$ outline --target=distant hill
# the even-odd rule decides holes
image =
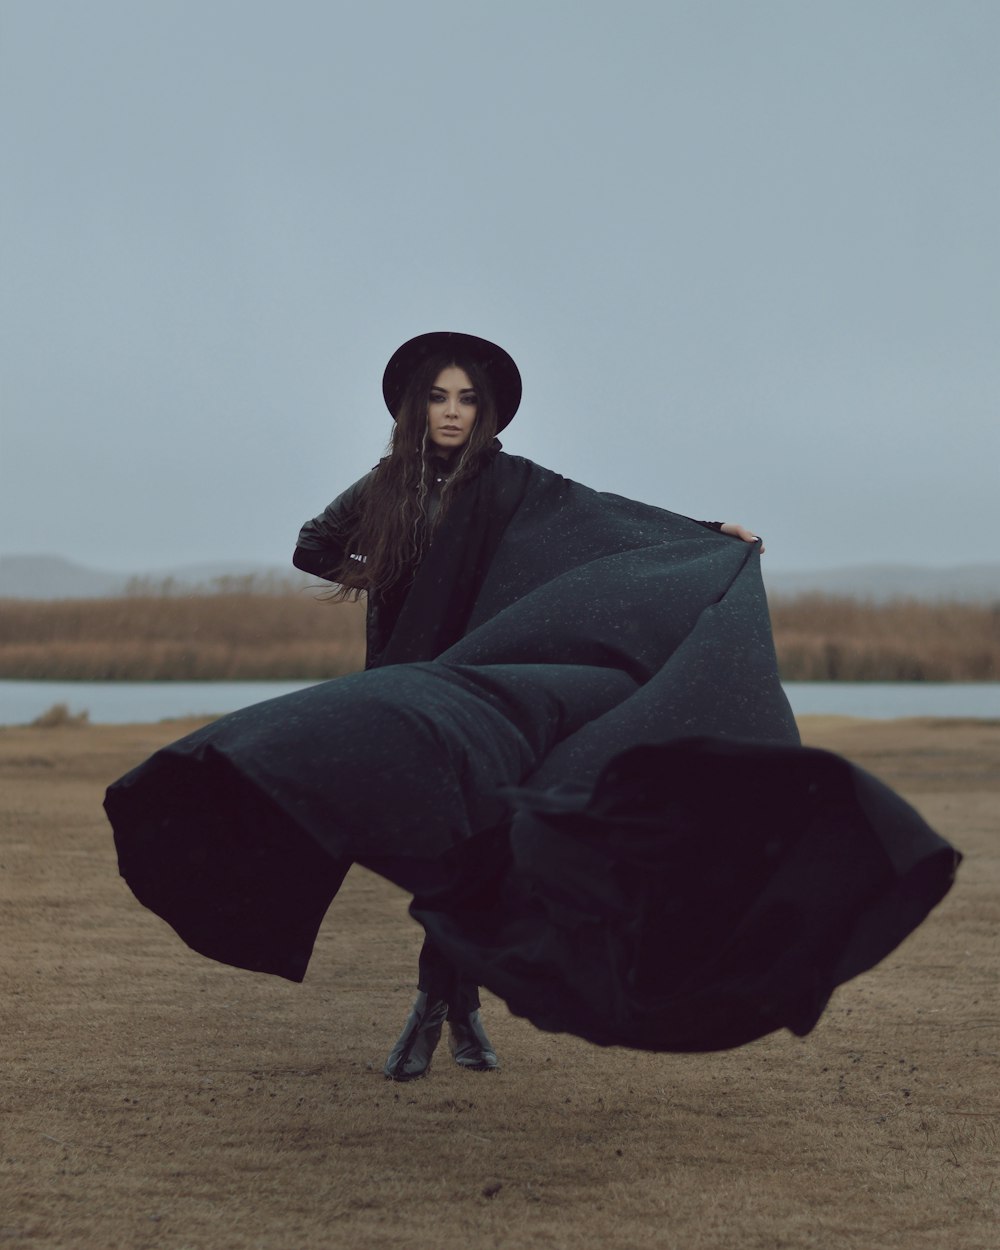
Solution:
[[[93,569],[57,556],[0,556],[0,597],[38,600],[113,597],[147,588],[153,593],[179,594],[220,589],[225,584],[253,578],[253,589],[276,593],[310,584],[316,580],[291,568],[240,561],[202,563],[148,570],[138,574],[125,574]],[[912,598],[924,601],[1000,602],[1000,563],[937,567],[890,565],[851,566],[822,571],[777,571],[768,567],[766,556],[763,565],[767,589],[772,595],[795,596],[810,593],[845,595],[880,602],[896,598]]]
[[[848,596],[880,603],[894,599],[909,598],[924,601],[951,601],[975,603],[1000,602],[1000,563],[934,567],[887,564],[843,567],[821,571],[773,571],[768,568],[766,555],[762,565],[768,593],[789,597],[812,593]]]
[[[313,583],[317,580],[290,567],[270,566],[244,561],[210,562],[146,570],[137,574],[118,573],[94,569],[57,556],[0,556],[0,598],[44,600],[115,597],[148,589],[150,593],[180,594],[221,589],[226,585],[253,579],[253,589],[263,592],[279,593]]]

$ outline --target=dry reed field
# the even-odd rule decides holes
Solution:
[[[781,672],[785,680],[912,681],[990,681],[1000,679],[1000,602],[982,605],[950,602],[935,603],[899,600],[877,605],[845,597],[806,595],[789,599],[772,598],[770,607]]]
[[[115,599],[42,602],[22,600],[0,601],[0,678],[83,680],[327,679],[352,671],[364,664],[363,604],[324,602],[315,590],[262,593],[252,587],[199,595],[135,594]],[[785,680],[912,681],[988,681],[1000,679],[1000,606],[902,601],[879,605],[848,599],[809,595],[770,603],[780,667]]]
[[[4,931],[0,952],[4,1017],[3,1145],[0,1154],[0,1244],[44,1250],[460,1250],[480,1246],[511,1250],[855,1248],[869,1250],[996,1250],[1000,1196],[1000,1019],[997,996],[996,919],[1000,895],[1000,722],[831,720],[805,720],[805,740],[843,752],[894,784],[967,854],[956,887],[924,925],[880,967],[840,990],[817,1029],[806,1040],[780,1034],[736,1051],[695,1057],[605,1050],[535,1030],[489,999],[486,1016],[504,1066],[499,1074],[463,1073],[442,1053],[428,1078],[410,1085],[387,1084],[379,1070],[410,1002],[418,934],[396,889],[355,868],[332,908],[302,987],[216,965],[190,952],[120,881],[100,803],[106,782],[194,724],[0,729],[0,860],[4,876]]]
[[[44,602],[21,600],[0,601],[0,677],[59,680],[198,680],[327,679],[360,669],[364,662],[364,604],[332,603],[317,598],[319,591],[297,591],[281,594],[238,591],[197,595],[133,595],[117,598]]]

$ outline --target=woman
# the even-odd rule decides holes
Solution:
[[[441,333],[411,339],[393,355],[382,392],[396,423],[390,455],[301,531],[295,564],[368,598],[368,669],[227,716],[157,753],[110,788],[106,801],[123,873],[139,899],[168,920],[194,949],[237,966],[302,980],[320,923],[352,861],[377,871],[413,895],[412,913],[425,930],[416,1003],[384,1070],[401,1081],[425,1074],[447,1018],[454,1058],[465,1069],[492,1070],[498,1061],[480,1020],[477,987],[483,983],[540,1028],[571,1032],[600,1044],[679,1051],[733,1047],[781,1027],[807,1034],[837,985],[885,957],[948,890],[958,857],[899,797],[861,770],[827,753],[803,748],[777,673],[755,537],[740,526],[698,522],[622,497],[598,493],[500,449],[494,435],[513,418],[522,393],[518,370],[503,349],[473,336]]]
[[[377,667],[423,553],[455,492],[500,450],[494,436],[514,415],[520,396],[520,378],[513,361],[497,347],[471,335],[429,334],[405,344],[391,359],[382,384],[387,403],[396,423],[388,454],[373,471],[342,494],[321,515],[303,526],[293,558],[296,567],[339,584],[341,597],[368,595],[369,645],[366,668]],[[478,986],[460,974],[426,937],[420,954],[417,998],[402,1033],[384,1065],[385,1076],[403,1082],[426,1074],[446,1018],[449,1024],[451,1052],[456,1064],[470,1070],[487,1071],[499,1068],[496,1052],[482,1025]],[[500,412],[491,378],[495,373],[502,407]]]
[[[513,359],[497,345],[471,335],[445,332],[424,334],[404,344],[389,361],[383,381],[384,397],[396,422],[388,454],[372,472],[351,487],[302,528],[293,558],[296,567],[339,584],[341,598],[367,592],[369,612],[369,668],[378,666],[419,563],[454,495],[501,451],[494,435],[511,421],[520,401],[521,379]],[[446,1019],[450,1030],[450,1049],[455,1062],[469,1070],[486,1071],[499,1067],[496,1052],[482,1025],[478,987],[450,964],[427,937],[420,954],[417,999],[384,1068],[386,1077],[403,1081],[426,1074]],[[750,542],[760,541],[743,527],[729,523],[704,523]]]

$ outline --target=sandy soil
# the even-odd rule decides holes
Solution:
[[[0,730],[3,1044],[0,1246],[276,1250],[298,1247],[663,1247],[670,1248],[879,1247],[885,1250],[994,1250],[1000,1242],[1000,1024],[996,930],[1000,889],[1000,722],[916,721],[877,723],[825,718],[804,722],[806,740],[847,754],[896,786],[967,854],[957,886],[928,922],[880,967],[841,990],[809,1039],[776,1036],[737,1051],[707,1056],[658,1056],[600,1048],[536,1031],[490,1000],[486,1016],[505,1067],[499,1075],[464,1073],[442,1055],[428,1079],[405,1087],[385,1082],[380,1067],[408,1009],[418,934],[394,888],[355,869],[327,921],[308,978],[301,987],[215,965],[187,950],[165,925],[138,905],[118,877],[100,802],[105,784],[187,725]]]

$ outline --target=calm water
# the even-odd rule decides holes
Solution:
[[[93,723],[142,723],[187,716],[218,715],[315,684],[310,682],[84,682],[0,681],[0,724],[26,724],[56,703],[66,703],[71,713],[87,710]]]
[[[114,683],[0,681],[0,725],[26,724],[56,703],[66,703],[73,714],[87,709],[93,723],[143,723],[184,716],[220,714],[311,685],[307,682],[200,682]],[[795,714],[836,714],[874,718],[921,716],[1000,718],[1000,683],[787,683],[785,688]]]

